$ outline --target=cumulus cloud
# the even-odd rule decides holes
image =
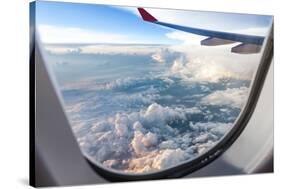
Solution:
[[[163,151],[155,157],[154,161],[153,162],[152,167],[159,170],[161,169],[170,167],[178,164],[182,161],[185,160],[185,153],[183,150],[179,149],[168,149]]]
[[[158,152],[154,151],[150,153],[145,156],[138,158],[136,158],[131,160],[130,159],[128,172],[143,173],[148,172],[155,171],[171,167],[177,165],[183,161],[189,158],[187,153],[184,151],[178,148],[179,149],[169,149],[157,151]]]
[[[239,44],[240,43],[236,43],[227,45],[215,46],[201,46],[199,42],[207,37],[192,34],[180,31],[174,31],[166,33],[166,37],[182,42],[179,44],[170,46],[169,51],[179,52],[182,54],[178,58],[173,61],[173,65],[171,69],[174,74],[177,74],[187,79],[195,81],[204,81],[217,82],[222,78],[227,78],[244,79],[248,80],[252,79],[252,77],[257,67],[261,54],[262,53],[246,55],[231,53],[231,48]],[[230,31],[243,34],[259,35],[263,36],[267,34],[269,28],[265,27],[246,27],[244,28],[239,28],[233,29]]]
[[[227,46],[219,47],[206,47],[194,45],[194,46],[183,45],[181,46],[174,46],[170,48],[176,51],[182,52],[181,56],[174,61],[171,68],[171,73],[179,76],[187,80],[192,81],[196,81],[217,82],[221,79],[229,78],[247,80],[251,80],[255,72],[260,58],[260,54],[254,54],[245,56],[239,54],[231,53],[229,48]]]
[[[205,135],[207,133],[209,136],[206,138],[213,138],[213,136],[208,134],[210,134],[210,133],[214,135],[218,135],[217,137],[222,135],[224,134],[231,128],[232,124],[233,123],[229,123],[211,122],[204,123],[202,122],[199,122],[195,123],[191,123],[190,126],[194,132],[201,133],[199,139],[200,142],[202,140],[202,134]],[[205,137],[205,136],[203,137],[204,139]],[[198,139],[199,138],[195,139],[198,140]],[[196,144],[196,141],[195,142]]]
[[[146,147],[150,147],[157,144],[158,143],[158,139],[156,134],[149,132],[143,137],[142,142]]]
[[[128,123],[127,117],[123,116],[122,116],[119,114],[117,114],[115,121],[115,129],[118,136],[125,136],[128,134],[128,130],[127,121]]]
[[[133,172],[137,172],[141,173],[155,171],[175,166],[191,158],[193,158],[205,152],[216,144],[219,139],[231,128],[231,123],[215,123],[211,122],[205,123],[199,123],[191,125],[194,130],[193,137],[189,134],[180,137],[176,137],[172,139],[162,142],[159,147],[154,150],[147,153],[147,151],[140,156],[129,160],[128,169],[125,171]],[[141,149],[143,150],[143,145]]]
[[[240,80],[240,77],[248,76],[247,74],[243,75],[238,73],[238,74],[232,71],[234,70],[229,69],[224,65],[227,63],[220,63],[213,60],[209,60],[206,58],[198,58],[187,60],[188,59],[182,57],[174,61],[173,66],[172,64],[171,70],[172,74],[174,74],[181,77],[186,80],[193,81],[217,82],[221,79],[226,78],[239,78]]]
[[[245,103],[246,101],[249,90],[247,87],[241,87],[239,88],[229,88],[225,90],[219,90],[212,93],[204,97],[201,101],[202,104],[210,105],[225,106],[230,106],[232,107],[241,109]]]
[[[178,148],[178,145],[175,141],[171,140],[167,140],[165,141],[164,141],[159,145],[160,149],[173,149]]]
[[[79,142],[83,149],[93,157],[94,161],[97,161],[110,168],[121,169],[128,172],[148,172],[155,171],[171,167],[203,153],[213,146],[231,127],[231,123],[208,122],[206,123],[188,123],[188,115],[195,114],[200,111],[179,107],[166,107],[153,103],[145,109],[140,110],[139,112],[123,113],[117,113],[114,117],[109,117],[105,120],[95,121],[91,127],[91,132],[79,138]],[[181,135],[177,127],[189,127],[193,133],[185,132]],[[172,124],[173,122],[182,123],[176,127]]]
[[[180,53],[169,49],[169,48],[165,47],[167,48],[161,48],[156,52],[151,56],[153,60],[154,60],[160,63],[170,63],[174,61],[174,60],[180,56]]]
[[[143,133],[139,131],[135,131],[134,133],[134,137],[131,143],[133,149],[135,154],[138,155],[138,156],[143,154],[147,152],[147,150],[142,141],[144,137]]]

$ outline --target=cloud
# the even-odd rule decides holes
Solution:
[[[75,103],[68,106],[68,113],[77,117],[70,117],[77,121],[73,124],[74,132],[83,151],[91,156],[93,161],[101,164],[106,167],[127,172],[140,173],[158,171],[183,163],[204,153],[214,146],[231,128],[232,122],[222,122],[204,119],[194,123],[192,117],[203,116],[208,115],[213,112],[205,112],[204,108],[201,110],[199,105],[208,105],[213,101],[210,97],[215,96],[214,100],[221,97],[221,101],[215,100],[216,104],[225,103],[223,108],[228,109],[226,106],[238,105],[243,100],[237,91],[241,88],[217,92],[224,93],[222,96],[210,91],[211,89],[203,87],[210,95],[207,95],[204,103],[196,105],[190,108],[175,104],[170,106],[161,105],[155,102],[159,97],[159,89],[152,88],[142,89],[142,91],[135,94],[126,93],[125,95],[118,92],[107,96],[108,92],[120,91],[135,86],[142,86],[142,82],[147,81],[153,78],[122,78],[124,79],[115,80],[98,85],[91,80],[84,82],[80,85],[69,86],[68,90],[74,89],[82,91],[86,89],[90,92],[94,93],[95,98],[90,98],[89,92],[86,99],[80,99],[79,103]],[[136,109],[127,108],[127,105],[135,104],[137,99],[141,101],[142,106]],[[165,78],[165,84],[173,85],[174,83]],[[111,110],[119,107],[117,111],[108,111],[107,104]],[[106,116],[99,116],[102,111],[106,112]],[[99,92],[101,92],[103,98],[97,98]],[[97,114],[92,114],[97,110]],[[90,111],[89,118],[87,118]]]
[[[148,172],[155,171],[171,167],[198,155],[203,153],[214,145],[231,127],[231,123],[218,123],[214,122],[200,123],[190,123],[190,127],[192,134],[188,132],[184,134],[179,134],[179,131],[173,126],[168,124],[174,122],[179,122],[186,125],[187,115],[199,113],[197,111],[186,108],[174,107],[164,107],[158,104],[154,103],[138,112],[126,113],[118,113],[114,116],[100,121],[95,121],[91,127],[91,131],[79,138],[79,142],[83,150],[92,156],[94,161],[97,161],[110,168],[121,169],[128,172]]]
[[[195,38],[191,37],[187,34],[182,32],[174,32],[173,37],[183,41],[182,45],[176,45],[168,46],[160,45],[122,44],[124,45],[118,44],[113,45],[107,44],[101,44],[81,46],[76,47],[65,45],[46,45],[45,48],[50,53],[60,55],[77,53],[82,54],[93,54],[116,55],[120,54],[125,55],[137,55],[150,56],[153,61],[161,63],[166,63],[171,65],[170,72],[171,76],[177,76],[183,78],[184,80],[204,82],[217,82],[221,79],[228,78],[248,80],[251,80],[256,69],[261,55],[261,53],[257,54],[243,55],[232,53],[230,52],[233,45],[228,45],[212,47],[200,46]],[[190,44],[190,40],[194,40],[194,44]]]
[[[221,52],[226,50],[221,47],[215,50],[203,49],[199,46],[191,46],[181,45],[168,47],[137,47],[145,50],[146,56],[155,57],[153,61],[164,63],[168,73],[158,76],[138,78],[132,77],[126,77],[102,83],[97,83],[93,80],[80,81],[63,89],[68,90],[86,90],[95,93],[95,98],[87,98],[86,102],[73,104],[68,106],[68,113],[78,116],[87,117],[88,111],[95,112],[111,112],[104,116],[90,116],[91,121],[73,117],[81,121],[75,122],[74,130],[81,148],[97,162],[109,168],[120,170],[127,172],[140,173],[157,171],[177,165],[203,154],[215,145],[231,128],[233,121],[225,122],[214,121],[212,112],[206,112],[200,109],[200,105],[206,106],[211,105],[222,106],[221,109],[237,108],[241,109],[246,100],[248,88],[244,87],[213,91],[212,87],[201,86],[200,89],[208,94],[193,107],[186,107],[179,105],[164,106],[155,102],[163,97],[159,95],[159,88],[144,88],[138,93],[119,93],[135,86],[141,86],[145,83],[161,78],[165,85],[173,85],[175,81],[169,78],[179,77],[183,83],[194,85],[199,82],[219,83],[222,78],[251,79],[255,67],[257,62],[250,63],[251,56],[231,55],[225,52],[227,56],[222,56]],[[210,116],[193,124],[191,116]],[[136,109],[127,108],[127,105],[138,104],[143,105]],[[103,48],[92,46],[90,52],[99,52],[94,48]],[[111,110],[117,107],[117,111],[108,111],[108,104]],[[108,92],[117,92],[118,92],[107,96]],[[242,68],[235,68],[244,64]],[[102,97],[97,95],[101,91]],[[106,51],[110,54],[114,51]],[[234,61],[229,59],[235,57]],[[124,47],[133,47],[125,45]]]
[[[60,55],[77,53],[82,54],[96,54],[115,55],[121,54],[128,55],[148,55],[150,56],[162,49],[167,49],[167,47],[164,47],[160,45],[152,45],[132,44],[97,44],[93,45],[82,45],[78,47],[76,47],[65,45],[45,45],[45,49],[50,53]]]
[[[201,100],[201,103],[207,105],[226,106],[230,106],[232,107],[241,109],[245,103],[248,95],[249,89],[250,88],[245,87],[242,87],[238,88],[229,88],[225,90],[219,90],[212,93],[208,95]]]
[[[96,32],[94,31],[81,28],[73,27],[67,27],[48,25],[39,25],[38,28],[39,34],[41,39],[43,43],[108,43],[106,42],[111,43],[114,41],[116,43],[122,43],[125,41],[130,41],[126,35],[106,32]]]
[[[218,82],[220,79],[229,78],[247,80],[251,80],[255,72],[258,65],[261,54],[251,54],[247,56],[233,53],[230,52],[230,47],[229,45],[214,47],[208,47],[197,45],[187,45],[183,45],[171,46],[171,50],[177,51],[182,53],[180,57],[175,60],[171,68],[171,73],[181,77],[184,79],[192,81]]]
[[[158,143],[158,139],[156,134],[149,132],[143,137],[142,142],[146,147],[150,147],[157,144]]]
[[[175,39],[183,42],[183,44],[194,45],[192,44],[199,45],[201,40],[205,39],[206,37],[193,34],[187,33],[188,32],[179,31],[175,30],[175,31],[167,33],[166,34],[167,37],[171,39]]]
[[[160,170],[164,168],[168,168],[178,164],[184,160],[186,159],[184,150],[178,149],[169,149],[161,152],[155,158],[153,162],[152,167],[158,170]]]
[[[92,45],[82,48],[83,53],[88,54],[116,54],[137,55],[149,55],[155,52],[159,49],[159,46],[149,45],[144,45],[138,44],[140,45]]]
[[[91,156],[93,161],[97,162],[109,168],[120,170],[127,172],[140,173],[157,171],[177,165],[203,154],[215,145],[231,128],[234,120],[225,122],[213,119],[214,113],[200,108],[210,105],[223,106],[219,108],[229,111],[233,108],[241,109],[247,98],[248,88],[244,87],[230,88],[214,91],[212,84],[219,84],[222,79],[229,79],[250,80],[258,64],[259,55],[237,55],[229,52],[228,46],[211,48],[198,45],[188,45],[184,43],[181,45],[172,46],[138,45],[92,45],[80,47],[79,55],[100,53],[111,54],[133,55],[137,54],[151,57],[155,64],[167,68],[163,74],[144,77],[124,77],[106,82],[98,82],[93,79],[89,78],[64,86],[64,90],[88,91],[86,99],[78,97],[79,101],[67,106],[68,112],[76,122],[73,127],[79,143],[83,151]],[[164,99],[160,88],[154,88],[155,80],[163,82],[163,86],[173,86],[177,80],[192,86],[200,84],[200,91],[205,92],[193,107],[186,107],[177,103],[167,106],[155,102],[160,99]],[[126,89],[135,89],[134,86],[141,86],[140,91],[131,93]],[[192,117],[203,116],[202,120],[192,123]],[[179,34],[178,39],[185,40],[187,36]],[[131,109],[131,105],[140,105],[139,107]],[[63,46],[55,46],[55,48],[70,48]],[[64,53],[76,51],[67,49]],[[147,87],[147,83],[152,83],[153,86]],[[90,93],[95,93],[92,98]],[[156,64],[157,61],[164,64]],[[211,87],[205,87],[208,83]]]
[[[166,47],[161,47],[163,48],[159,48],[154,54],[152,54],[151,58],[157,62],[162,63],[170,63],[174,61],[174,60],[180,56],[180,53],[172,50],[170,48]]]
[[[226,78],[237,78],[241,79],[243,77],[249,75],[243,75],[239,73],[236,73],[232,70],[228,68],[227,67],[226,63],[221,63],[214,60],[210,60],[206,57],[198,58],[187,60],[187,58],[182,57],[176,60],[175,60],[171,68],[171,73],[181,77],[186,80],[193,81],[213,82],[217,82],[221,79]]]

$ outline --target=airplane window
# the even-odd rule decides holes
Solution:
[[[45,61],[55,77],[57,88],[62,97],[64,109],[69,120],[74,134],[83,153],[92,163],[107,170],[121,173],[136,174],[147,174],[162,171],[192,161],[206,153],[217,145],[232,129],[235,122],[246,104],[251,88],[251,84],[259,65],[260,60],[264,51],[262,47],[269,32],[272,22],[272,16],[158,9],[109,6],[86,4],[64,4],[52,2],[37,2],[38,13],[37,18],[37,27]]]

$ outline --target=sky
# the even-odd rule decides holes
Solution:
[[[64,3],[59,2],[37,1],[37,24],[41,39],[45,43],[116,43],[155,44],[177,44],[187,40],[191,41],[195,39],[198,43],[197,36],[185,33],[143,21],[140,17],[135,7],[130,7],[110,6],[91,4]],[[159,20],[165,22],[182,25],[207,29],[259,35],[265,35],[271,20],[270,16],[249,15],[241,14],[228,14],[211,12],[191,11],[156,9],[147,8],[147,10]]]

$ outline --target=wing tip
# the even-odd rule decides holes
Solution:
[[[149,13],[143,8],[139,7],[138,10],[141,16],[144,21],[153,22],[159,21]]]

